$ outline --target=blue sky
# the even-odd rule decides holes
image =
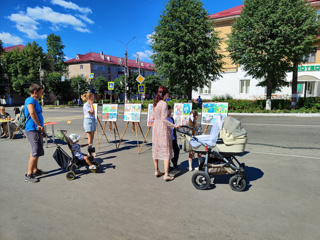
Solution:
[[[137,52],[140,57],[140,61],[152,62],[149,57],[152,53],[148,38],[157,24],[167,1],[157,0],[84,0],[0,0],[1,4],[0,13],[0,38],[3,42],[5,47],[20,44],[26,45],[29,42],[36,41],[43,49],[46,53],[46,36],[52,33],[60,36],[65,47],[64,51],[66,59],[76,58],[76,54],[84,54],[92,51],[98,53],[101,51],[108,55],[120,57],[124,57],[125,45],[119,42],[128,43],[133,37],[137,37],[127,45],[128,58],[135,59]],[[203,0],[204,6],[210,15],[242,4],[242,0],[229,0],[225,1],[215,0]]]

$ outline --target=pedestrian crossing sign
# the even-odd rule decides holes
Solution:
[[[108,82],[108,90],[114,90],[114,82]]]
[[[144,94],[145,92],[145,85],[143,84],[139,84],[138,87],[139,94]]]
[[[89,78],[90,79],[94,79],[94,73],[90,73]]]

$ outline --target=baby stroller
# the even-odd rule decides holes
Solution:
[[[85,160],[81,160],[76,157],[71,150],[72,148],[71,140],[66,136],[66,130],[58,130],[58,132],[57,137],[61,139],[62,141],[66,142],[69,148],[72,155],[72,157],[69,156],[60,146],[56,144],[57,148],[53,155],[53,157],[61,168],[66,170],[68,171],[66,175],[66,177],[69,181],[74,179],[76,175],[76,169],[85,166],[92,172],[98,173],[100,166],[98,162],[94,161],[94,158],[93,153],[95,152],[95,148],[94,147],[90,147],[88,148],[89,156],[88,156],[91,163],[96,166],[96,169],[89,169],[89,167]]]
[[[232,176],[229,181],[229,184],[232,190],[237,191],[243,191],[246,187],[246,183],[245,164],[240,162],[236,159],[236,155],[241,155],[244,151],[247,139],[246,132],[239,121],[231,117],[225,117],[224,120],[222,115],[218,115],[218,120],[212,127],[210,135],[200,135],[194,136],[187,130],[176,130],[182,134],[181,137],[183,147],[185,151],[189,148],[196,153],[205,154],[205,162],[202,162],[199,167],[199,171],[195,172],[192,177],[192,182],[195,188],[202,190],[207,189],[210,185],[211,179],[210,177],[214,175],[226,175],[231,174]],[[196,129],[186,126],[181,126],[183,128]]]

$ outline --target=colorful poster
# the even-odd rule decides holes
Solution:
[[[226,102],[220,102],[216,103],[203,103],[202,108],[201,124],[209,125],[213,125],[215,122],[219,113],[226,117],[228,113],[228,103]]]
[[[124,121],[136,122],[140,122],[141,112],[141,104],[125,104],[124,111]]]
[[[148,104],[148,113],[147,117],[148,115],[147,120],[147,124],[148,128],[149,126],[153,126],[153,119],[152,121],[151,117],[153,113],[153,104]]]
[[[94,103],[96,104],[93,104],[94,111],[95,117],[97,120],[98,108],[98,104]]]
[[[103,104],[102,109],[102,121],[112,121],[116,122],[117,121],[118,111],[118,104]]]
[[[180,125],[188,125],[189,123],[189,116],[192,110],[192,103],[176,103],[175,102],[174,107],[173,117],[175,121],[175,124]]]

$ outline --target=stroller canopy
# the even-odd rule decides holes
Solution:
[[[223,127],[228,133],[233,135],[234,138],[241,136],[246,135],[246,130],[242,127],[241,122],[234,118],[230,117],[225,117]]]

